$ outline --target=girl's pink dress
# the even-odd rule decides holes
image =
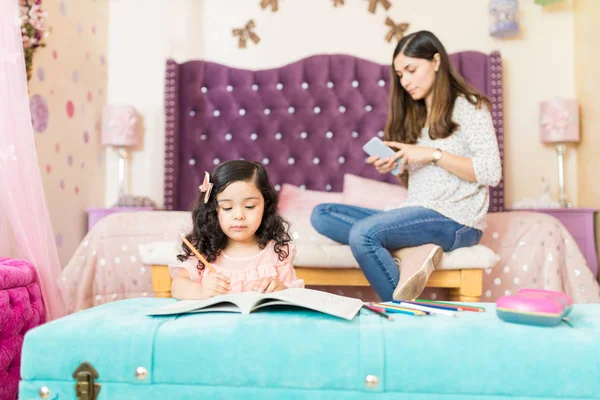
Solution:
[[[239,258],[230,257],[223,251],[212,264],[216,271],[224,275],[230,279],[231,293],[253,290],[256,282],[266,278],[271,278],[279,280],[289,288],[304,288],[304,281],[297,278],[293,265],[296,249],[292,243],[288,243],[288,257],[281,262],[274,248],[275,241],[270,241],[265,248],[254,256]],[[171,277],[175,277],[182,268],[186,270],[191,280],[201,282],[203,277],[213,273],[207,268],[198,270],[198,258],[192,256],[180,264],[169,265],[169,270]]]

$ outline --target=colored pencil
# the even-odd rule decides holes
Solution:
[[[385,312],[378,311],[378,310],[368,305],[364,304],[363,303],[363,308],[369,310],[369,311],[378,315],[391,321],[393,320],[393,318],[385,313]]]
[[[428,307],[439,309],[454,311],[463,311],[462,308],[448,305],[439,305],[427,304]],[[403,300],[402,302],[410,304],[420,305],[424,306],[427,305],[423,303],[419,303],[412,301],[405,301]],[[398,304],[402,301],[396,300],[392,300],[393,303],[396,303]]]
[[[216,273],[216,271],[212,265],[202,256],[199,252],[187,239],[183,234],[181,237],[183,241],[186,245],[194,254],[205,266],[209,268],[211,272]]]
[[[456,312],[451,310],[448,310],[421,305],[414,304],[402,301],[400,303],[402,307],[405,307],[418,310],[425,311],[434,312],[432,313],[443,315],[454,317],[456,316]]]
[[[412,308],[407,307],[403,307],[396,305],[392,305],[380,303],[372,303],[370,304],[371,306],[380,307],[384,309],[384,310],[390,313],[394,313],[400,311],[417,312],[417,314],[421,314],[418,312],[421,311],[426,315],[432,315],[436,312],[432,311],[429,311],[419,310]]]
[[[416,299],[415,302],[423,303],[427,303],[444,306],[445,305],[450,305],[459,307],[466,311],[485,312],[487,310],[483,307],[473,306],[461,304],[445,302],[441,302],[429,300],[421,299]]]

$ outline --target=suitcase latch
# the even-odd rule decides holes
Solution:
[[[82,362],[72,375],[76,381],[75,387],[77,399],[80,400],[96,400],[101,387],[100,384],[95,382],[99,376],[97,372],[89,362]]]

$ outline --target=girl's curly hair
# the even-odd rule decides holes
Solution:
[[[220,227],[217,213],[218,205],[216,196],[232,183],[239,181],[253,182],[260,191],[264,199],[264,210],[261,224],[256,232],[260,250],[264,249],[271,240],[275,242],[274,248],[280,261],[285,260],[289,254],[288,244],[291,240],[289,233],[289,223],[278,214],[278,193],[274,188],[263,165],[259,163],[243,160],[233,160],[219,164],[210,175],[210,180],[213,186],[209,199],[204,204],[204,193],[199,193],[192,211],[192,218],[193,226],[192,231],[186,237],[206,259],[209,262],[214,262],[228,243],[228,238]],[[184,261],[189,258],[192,253],[186,245],[182,244],[183,253],[177,256],[180,261]],[[203,269],[204,265],[200,261],[198,269]]]

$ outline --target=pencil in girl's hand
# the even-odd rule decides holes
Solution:
[[[206,267],[210,269],[211,272],[216,273],[216,271],[212,265],[202,256],[199,252],[187,239],[184,235],[180,235],[183,241],[186,245],[194,254]]]
[[[389,321],[393,321],[393,318],[385,313],[380,311],[379,311],[374,307],[368,306],[370,305],[363,304],[363,308],[364,308],[380,316],[389,320]]]

